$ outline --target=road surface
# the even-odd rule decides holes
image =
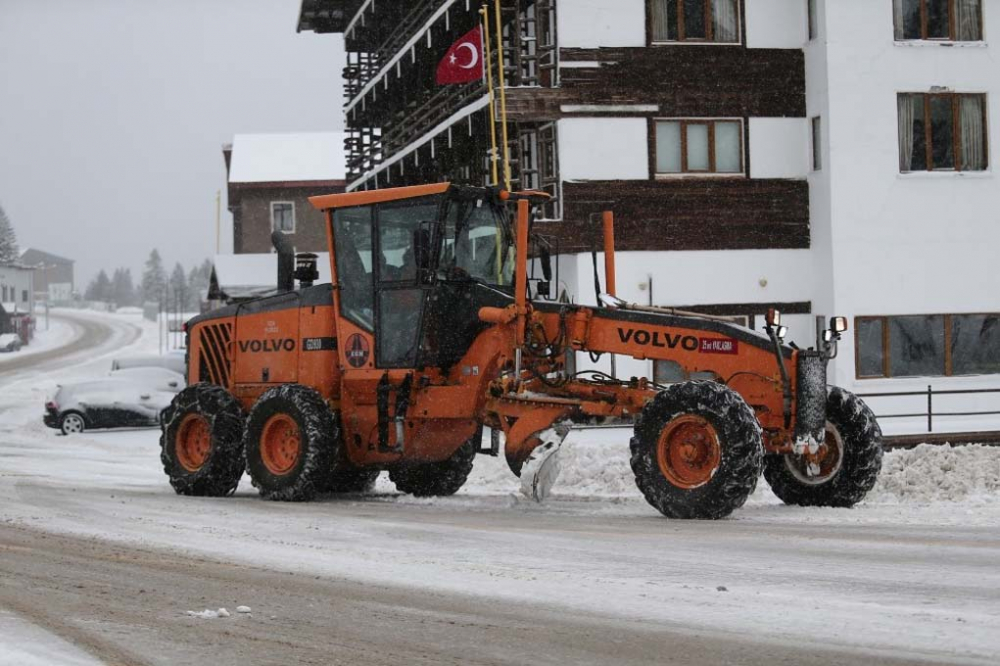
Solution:
[[[99,353],[113,343],[123,348],[131,344],[139,337],[140,329],[135,326],[107,320],[83,313],[75,313],[70,310],[61,310],[50,314],[51,319],[64,321],[75,329],[73,338],[64,345],[50,350],[20,357],[15,352],[11,358],[4,358],[0,367],[0,382],[28,371],[34,373],[55,369],[72,362],[83,354]]]
[[[923,506],[872,502],[849,511],[784,507],[763,489],[730,519],[713,523],[664,520],[622,483],[616,496],[559,495],[545,506],[521,500],[502,461],[479,457],[469,486],[453,498],[422,500],[400,495],[383,479],[375,494],[299,504],[265,503],[245,480],[231,499],[177,497],[161,472],[156,431],[100,432],[65,438],[39,425],[41,395],[57,381],[103,372],[130,332],[113,323],[114,333],[94,350],[51,360],[61,369],[21,373],[0,392],[0,499],[0,615],[6,610],[102,662],[113,664],[612,664],[996,664],[1000,646],[1000,504],[990,499]],[[602,451],[580,448],[599,463],[587,470],[628,470],[619,442]],[[224,607],[230,618],[200,619],[186,613]],[[155,350],[155,340],[140,339],[128,351]],[[251,607],[251,615],[234,613],[239,604]],[[568,468],[565,483],[581,483]]]
[[[56,536],[24,528],[0,527],[0,575],[6,582],[0,590],[0,603],[110,664],[157,664],[210,663],[218,666],[264,664],[428,664],[751,664],[764,666],[856,663],[861,655],[850,650],[776,644],[705,630],[695,630],[648,621],[614,618],[598,613],[569,612],[554,606],[483,600],[472,595],[431,593],[411,588],[361,583],[335,576],[316,576],[224,562],[165,551],[124,546],[97,540]],[[187,616],[184,609],[218,608],[219,603],[227,605],[231,618],[206,620]],[[913,662],[900,658],[864,656],[866,664],[904,664]],[[252,603],[250,615],[236,613],[236,606]]]

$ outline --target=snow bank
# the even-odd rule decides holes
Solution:
[[[977,501],[996,501],[1000,494],[1000,448],[980,445],[959,446],[922,444],[913,449],[892,451],[886,454],[881,475],[867,501],[871,503],[925,503],[945,501],[950,502],[970,500]]]
[[[882,472],[876,485],[863,503],[870,505],[923,504],[938,502],[1000,502],[1000,448],[980,445],[952,446],[922,444],[914,449],[887,451],[884,457]],[[560,451],[562,472],[553,489],[553,497],[629,501],[644,501],[636,487],[630,466],[628,442],[631,431],[626,429],[573,431]],[[478,456],[470,480],[462,492],[468,494],[506,494],[518,492],[519,482],[509,470],[502,456],[496,459]],[[779,504],[762,479],[749,504]]]

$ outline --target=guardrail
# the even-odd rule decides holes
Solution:
[[[927,410],[923,412],[895,414],[876,414],[878,420],[902,418],[927,418],[927,433],[933,433],[933,426],[935,417],[969,416],[1000,416],[1000,410],[992,411],[970,411],[966,412],[944,411],[934,411],[934,397],[948,395],[996,394],[1000,395],[1000,389],[968,389],[934,390],[932,385],[928,385],[927,391],[905,391],[860,393],[856,394],[863,398],[896,397],[926,397]]]

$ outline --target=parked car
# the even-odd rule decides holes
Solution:
[[[22,344],[20,336],[16,334],[4,334],[0,336],[0,353],[15,352],[21,348]]]
[[[67,435],[94,429],[129,427],[152,427],[160,424],[160,414],[170,403],[176,394],[186,386],[183,376],[165,368],[145,367],[113,371],[105,378],[60,386],[54,396],[46,403],[43,421],[48,427],[58,429]]]
[[[172,351],[164,355],[149,354],[139,355],[116,359],[112,362],[112,371],[134,368],[157,367],[169,369],[184,376],[186,372],[186,355],[184,350]]]

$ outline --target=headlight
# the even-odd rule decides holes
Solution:
[[[832,317],[830,323],[830,329],[837,333],[842,333],[848,330],[848,319],[845,317]]]

